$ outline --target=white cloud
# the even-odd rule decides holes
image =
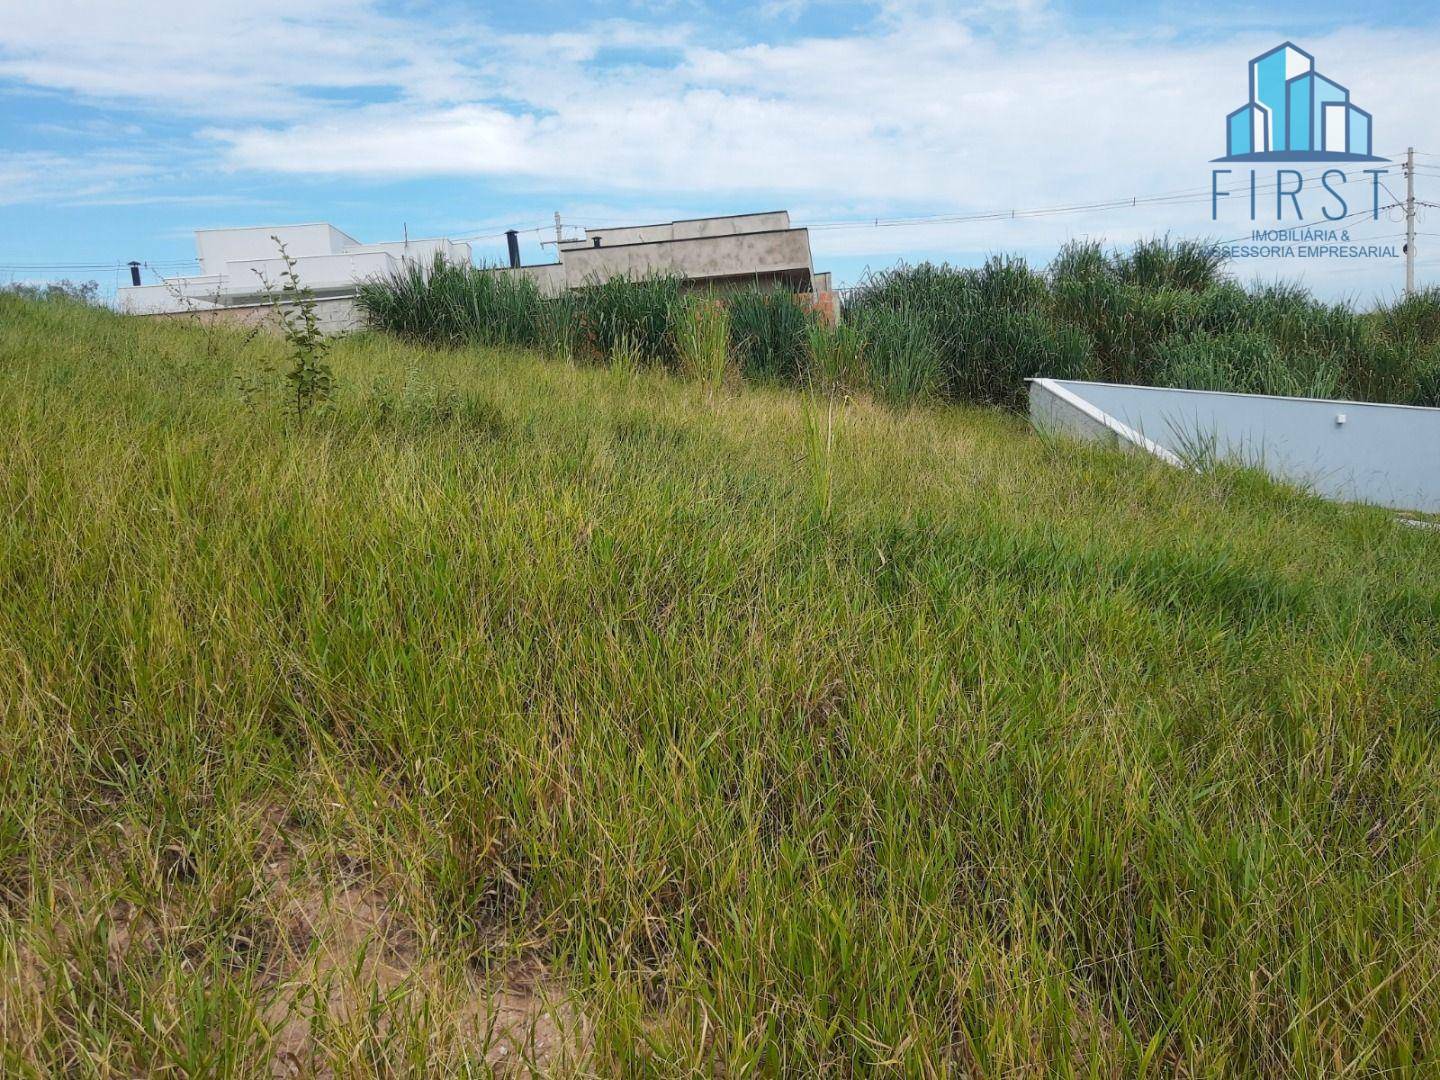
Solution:
[[[1078,27],[1038,0],[988,0],[964,6],[907,2],[884,5],[860,32],[771,43],[745,42],[737,29],[657,13],[648,24],[607,18],[554,34],[499,33],[462,17],[443,23],[391,16],[369,2],[254,0],[241,6],[202,0],[185,5],[136,0],[122,7],[56,2],[16,11],[0,29],[0,78],[200,119],[218,165],[272,174],[378,177],[472,176],[490,178],[559,203],[643,207],[709,201],[722,210],[759,202],[833,208],[833,217],[1067,204],[1204,186],[1223,135],[1223,116],[1245,98],[1245,61],[1280,36],[1262,28],[1188,41],[1168,30],[1146,35]],[[1347,30],[1301,40],[1376,118],[1378,149],[1391,152],[1408,143],[1440,149],[1437,121],[1423,92],[1440,60],[1440,31]],[[1104,235],[1115,240],[1155,231],[1241,233],[1248,222],[1210,223],[1208,205],[1199,203],[1126,213],[893,232],[816,233],[817,250],[830,254],[891,251],[903,235],[920,245],[1050,246],[1069,235]]]
[[[125,191],[138,181],[148,181],[158,174],[156,167],[146,162],[110,153],[76,156],[43,151],[11,152],[0,150],[0,205],[40,202],[63,202],[101,200]]]
[[[1133,36],[1050,35],[1016,42],[981,33],[955,17],[900,17],[869,34],[724,48],[688,43],[669,67],[617,68],[592,64],[597,49],[566,35],[552,41],[526,37],[521,48],[487,65],[489,101],[434,106],[402,101],[325,114],[312,122],[212,127],[209,132],[235,167],[287,172],[400,176],[450,174],[515,178],[549,191],[706,194],[729,199],[763,192],[791,198],[843,198],[863,208],[1032,206],[1204,186],[1208,159],[1218,153],[1224,115],[1244,93],[1244,61],[1269,38],[1185,46]],[[1440,37],[1411,34],[1401,50],[1397,36],[1364,32],[1315,43],[1358,86],[1357,93],[1376,113],[1382,138],[1408,121],[1433,127],[1407,89],[1440,59]]]
[[[129,103],[170,114],[277,120],[298,119],[331,105],[333,92],[390,91],[415,102],[450,100],[474,91],[473,73],[457,54],[468,48],[464,25],[446,29],[382,15],[374,4],[349,0],[247,0],[240,4],[208,0],[131,0],[122,4],[99,4],[85,0],[46,0],[42,3],[9,4],[0,25],[0,76],[38,87],[68,91],[98,101]]]

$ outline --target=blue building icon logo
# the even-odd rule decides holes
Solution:
[[[1372,152],[1372,115],[1351,102],[1349,90],[1315,71],[1314,57],[1288,41],[1249,61],[1249,102],[1227,116],[1227,155],[1214,160],[1225,162],[1281,162],[1380,161]]]

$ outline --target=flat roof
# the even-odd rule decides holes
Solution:
[[[610,231],[620,229],[634,229],[653,228],[685,223],[716,220],[731,220],[744,217],[763,216],[783,213],[788,215],[788,210],[756,211],[746,212],[724,215],[710,215],[697,217],[676,219],[666,222],[657,222],[635,225],[618,225],[593,228],[586,228],[586,233]]]
[[[195,234],[234,231],[258,231],[276,229],[306,228],[321,227],[332,229],[356,243],[361,243],[357,239],[329,222],[304,222],[300,223],[271,224],[248,226],[235,226],[194,229]]]
[[[561,249],[568,252],[575,251],[590,251],[594,250],[609,251],[630,247],[651,247],[667,244],[703,242],[790,233],[808,233],[808,228],[804,226],[781,229],[772,229],[743,233],[730,233],[706,236],[679,237],[649,241],[638,241],[597,246],[581,242],[574,247]],[[637,226],[625,228],[642,228],[647,226]],[[709,220],[707,219],[687,219],[691,220]]]
[[[413,244],[443,241],[454,244],[468,243],[468,241],[458,241],[442,236],[434,237],[413,237],[406,239],[387,241],[364,242],[356,240],[356,245],[362,247],[369,247],[388,246],[398,244]]]

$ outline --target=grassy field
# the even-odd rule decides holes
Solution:
[[[1435,1075],[1440,1055],[1440,537],[1373,509],[1332,506],[1242,472],[1181,473],[1135,458],[1041,440],[1014,414],[952,407],[895,412],[865,400],[831,402],[779,387],[714,388],[660,373],[548,361],[522,350],[437,351],[366,336],[336,346],[336,406],[298,430],[253,378],[280,342],[0,297],[0,1072],[8,1075],[354,1075],[535,1070],[546,1074]]]

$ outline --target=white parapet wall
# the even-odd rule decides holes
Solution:
[[[189,321],[203,325],[222,323],[243,326],[279,327],[279,314],[274,303],[254,303],[237,305],[195,305],[182,311],[170,308],[148,312],[133,312],[147,315],[152,318]],[[316,298],[314,310],[320,330],[327,334],[351,333],[365,329],[366,321],[354,297]]]
[[[1254,466],[1330,498],[1425,512],[1440,512],[1440,409],[1358,402],[1160,388],[1071,380],[1031,379],[1029,396],[1031,419],[1039,430],[1141,449],[1176,465],[1208,455]]]
[[[166,279],[161,284],[119,287],[116,306],[124,313],[141,315],[186,314],[201,310],[250,307],[264,303],[270,288],[278,288],[289,267],[280,254],[281,243],[301,284],[323,299],[354,297],[360,283],[393,275],[407,266],[429,268],[438,257],[451,265],[471,265],[471,246],[441,238],[363,244],[325,222],[299,225],[200,230],[195,235],[201,274]],[[350,314],[341,321],[354,321]]]

